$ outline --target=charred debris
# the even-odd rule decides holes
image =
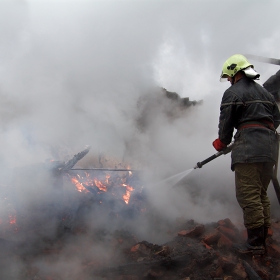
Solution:
[[[145,131],[149,125],[149,121],[157,116],[160,116],[170,122],[182,117],[194,106],[202,104],[203,100],[196,101],[192,101],[187,97],[181,97],[178,93],[169,91],[164,88],[160,88],[152,94],[151,93],[145,94],[138,100],[137,107],[137,111],[140,113],[136,121],[136,125],[140,131]]]

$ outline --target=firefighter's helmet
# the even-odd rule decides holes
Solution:
[[[254,66],[248,61],[246,57],[240,54],[235,54],[227,59],[223,65],[222,72],[220,77],[220,81],[226,81],[228,77],[233,77],[237,74],[236,73],[242,70],[246,75],[246,76],[250,78],[255,79],[259,78],[260,75],[254,70]]]

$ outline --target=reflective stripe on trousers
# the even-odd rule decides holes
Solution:
[[[270,201],[267,195],[267,189],[271,179],[273,170],[274,163],[270,162],[265,162],[261,163],[238,163],[234,165],[235,175],[236,193],[236,197],[239,204],[243,211],[244,224],[247,229],[257,228],[261,226],[269,227],[271,222],[270,219]]]

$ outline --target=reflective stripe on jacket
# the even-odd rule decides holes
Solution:
[[[228,145],[232,140],[234,129],[239,129],[234,136],[235,142],[232,152],[232,170],[235,163],[254,162],[276,162],[277,158],[277,147],[278,143],[275,129],[280,125],[280,113],[274,98],[269,92],[256,82],[246,77],[238,81],[224,92],[220,109],[219,132],[219,137],[222,142]],[[261,125],[253,125],[246,127],[249,123],[253,124],[255,123]],[[271,125],[268,128],[267,124]]]

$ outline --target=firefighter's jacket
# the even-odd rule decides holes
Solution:
[[[225,91],[222,100],[220,108],[219,131],[219,138],[223,143],[228,145],[232,140],[234,129],[237,130],[234,136],[234,140],[235,144],[231,153],[232,161],[231,166],[234,171],[234,163],[267,162],[276,162],[278,157],[278,138],[276,130],[280,123],[280,112],[273,96],[265,89],[253,80],[246,77],[245,76]]]
[[[274,96],[276,101],[279,102],[280,102],[280,70],[279,70],[275,73],[277,74],[272,75],[263,85],[263,87],[267,90]]]

